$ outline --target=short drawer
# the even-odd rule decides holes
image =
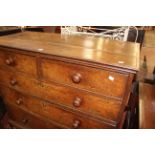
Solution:
[[[29,74],[33,76],[37,76],[37,72],[36,59],[35,57],[23,54],[12,52],[14,51],[8,50],[2,50],[0,47],[0,67],[7,67],[11,69]]]
[[[44,99],[48,101],[53,102],[62,106],[67,106],[67,108],[70,108],[76,111],[82,112],[92,116],[110,120],[115,121],[117,121],[122,105],[122,101],[112,99],[105,97],[99,96],[82,91],[73,88],[67,87],[53,83],[49,84],[44,82],[39,82],[38,80],[30,78],[29,77],[20,75],[13,73],[0,70],[0,74],[1,74],[5,75],[0,77],[0,83],[6,86],[12,87],[12,88],[40,98]],[[9,89],[9,91],[5,91],[8,93],[4,93],[9,97],[13,96],[12,95],[12,93]],[[4,88],[3,91],[5,90]]]
[[[114,128],[113,126],[93,120],[94,119],[89,119],[82,116],[65,110],[53,104],[46,102],[42,100],[36,99],[38,98],[22,95],[19,96],[19,94],[12,94],[12,97],[5,98],[5,102],[7,103],[8,107],[17,106],[22,109],[27,109],[25,110],[30,111],[48,119],[62,125],[62,126],[66,126],[66,128]],[[18,97],[14,97],[13,95],[17,95]],[[24,118],[26,117],[21,117]],[[26,118],[27,120],[27,117]],[[21,120],[22,122],[22,119]]]
[[[75,87],[92,91],[104,94],[108,96],[112,96],[120,98],[122,98],[124,94],[126,88],[126,84],[128,79],[128,75],[110,71],[93,68],[80,65],[73,64],[64,62],[47,59],[43,58],[41,62],[41,66],[43,77],[47,80],[55,81],[59,83],[62,83],[70,85]]]
[[[54,129],[58,128],[58,127],[47,121],[39,119],[39,118],[28,113],[15,106],[11,105],[8,105],[7,103],[7,108],[10,120],[9,122],[18,122],[15,124],[19,124],[20,128],[24,128],[39,129]]]

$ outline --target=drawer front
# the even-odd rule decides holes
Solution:
[[[52,60],[46,59],[42,59],[42,62],[41,60],[43,78],[49,80],[71,85],[75,87],[76,87],[89,90],[104,94],[108,96],[112,96],[120,98],[122,98],[124,94],[128,77],[127,75],[109,71],[105,70],[103,70],[87,67],[74,64],[66,63],[59,61]]]
[[[15,69],[15,70],[23,72],[29,74],[33,76],[37,76],[36,57],[35,59],[35,57],[17,53],[12,52],[4,51],[0,49],[0,66],[7,67],[12,68],[10,69]]]
[[[4,85],[9,86],[17,90],[25,92],[30,94],[31,95],[39,97],[45,99],[45,100],[55,102],[73,109],[77,111],[80,111],[96,117],[101,117],[115,121],[117,121],[117,120],[121,106],[121,101],[111,99],[103,97],[101,97],[81,91],[72,88],[66,87],[52,83],[50,84],[38,82],[37,80],[24,76],[20,75],[16,75],[13,73],[0,70],[0,74],[2,74],[5,76],[1,76],[0,79],[1,84],[6,84]],[[12,83],[15,82],[15,84]]]
[[[26,97],[22,96],[21,98],[22,100],[20,104],[19,105],[19,101],[17,104],[17,100],[9,100],[12,98],[6,98],[5,101],[7,103],[10,115],[10,116],[13,120],[23,123],[21,122],[25,122],[22,120],[28,119],[30,124],[29,123],[30,128],[32,124],[33,125],[32,119],[31,119],[26,115],[24,115],[23,111],[22,114],[19,116],[15,114],[21,113],[20,112],[19,108],[25,109],[32,112],[37,114],[43,117],[50,119],[55,122],[62,125],[62,126],[66,126],[66,128],[113,128],[112,126],[97,122],[93,120],[84,118],[85,117],[80,116],[56,107],[53,105],[44,101],[36,99],[36,98],[26,96],[28,97]],[[17,106],[20,107],[16,110],[15,108],[12,109],[12,107],[15,107]],[[37,123],[38,120],[35,119]]]
[[[0,49],[0,66],[4,65],[5,63],[6,55],[5,57],[5,52],[2,52]]]
[[[8,121],[10,126],[9,125],[9,129],[24,129],[24,127],[19,124],[18,123],[13,121],[14,120],[9,119]]]
[[[8,105],[7,103],[7,111],[8,109],[9,118],[21,126],[23,126],[20,128],[25,128],[40,129],[54,129],[59,128],[49,122],[47,121],[40,120],[40,119],[35,116],[33,116],[30,114],[26,112],[15,106],[11,105]]]

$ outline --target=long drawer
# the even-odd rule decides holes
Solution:
[[[19,124],[20,128],[25,128],[40,129],[55,129],[59,127],[54,125],[48,121],[42,120],[35,116],[33,116],[33,115],[26,112],[15,106],[9,104],[9,106],[7,103],[7,108],[10,120],[9,122],[13,125],[14,127],[14,124]],[[12,122],[17,122],[15,123],[11,123]]]
[[[103,122],[100,122],[96,120],[92,119],[85,118],[85,117],[78,114],[78,115],[74,113],[67,111],[50,103],[43,101],[45,100],[36,99],[38,98],[23,95],[14,91],[10,94],[9,93],[10,90],[8,90],[4,96],[4,99],[8,107],[16,106],[22,109],[26,109],[27,111],[31,111],[32,113],[37,114],[41,116],[64,126],[66,126],[66,128],[114,128],[114,126],[109,125]],[[9,113],[11,113],[11,110],[9,110]],[[12,113],[14,113],[14,110],[12,110]]]
[[[11,69],[26,73],[27,74],[31,75],[36,77],[37,75],[37,66],[36,57],[28,55],[23,54],[22,52],[20,53],[13,52],[16,50],[3,50],[1,47],[0,49],[0,67],[7,67]]]
[[[53,83],[49,84],[41,82],[38,81],[38,80],[14,73],[10,72],[7,72],[3,70],[0,70],[0,74],[4,76],[0,76],[0,83],[3,85],[8,86],[19,91],[28,93],[29,94],[46,100],[51,102],[51,101],[61,105],[75,110],[76,111],[80,111],[84,113],[86,113],[95,117],[100,117],[111,120],[116,121],[117,121],[122,105],[121,106],[122,101],[112,99],[104,97],[98,96],[82,91],[77,90],[69,87],[64,87],[64,86]],[[9,93],[7,94],[11,94],[11,92]]]
[[[126,87],[126,85],[128,78],[128,74],[124,74],[117,72],[113,72],[111,71],[98,69],[75,64],[62,62],[63,61],[57,61],[50,59],[42,58],[41,63],[42,74],[43,78],[51,81],[55,81],[59,83],[62,83],[70,85],[75,87],[92,91],[104,94],[108,96],[111,96],[119,98],[123,98]]]

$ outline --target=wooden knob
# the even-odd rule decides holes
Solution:
[[[73,106],[78,107],[80,107],[82,103],[82,99],[78,97],[76,97],[73,102]]]
[[[10,82],[11,85],[14,86],[17,84],[17,80],[16,79],[12,79]]]
[[[20,98],[16,100],[16,104],[19,105],[21,105],[23,102],[22,98]]]
[[[73,128],[79,128],[80,124],[81,124],[80,120],[74,120],[73,124]]]
[[[26,124],[28,121],[28,119],[24,118],[22,121],[23,124]]]
[[[5,59],[7,60],[5,61],[7,65],[11,65],[9,66],[14,65],[14,60],[11,58],[7,58],[9,59]]]
[[[75,83],[80,83],[80,82],[82,78],[81,74],[77,73],[76,74],[72,76],[72,81]]]

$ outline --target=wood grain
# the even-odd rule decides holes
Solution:
[[[81,116],[65,111],[50,104],[46,102],[40,100],[36,100],[32,98],[33,105],[31,107],[29,102],[25,105],[27,108],[27,110],[30,110],[35,113],[39,113],[46,118],[50,119],[50,120],[63,125],[64,126],[65,126],[68,128],[107,128],[114,128],[113,126],[95,121],[91,120],[92,119],[87,119]],[[39,123],[38,119],[39,118],[35,119],[30,115],[29,117],[29,113],[25,114],[25,108],[21,108],[22,106],[19,108],[15,105],[12,104],[11,101],[8,103],[7,104],[7,108],[10,115],[10,116],[14,121],[19,122],[24,125],[29,127],[29,128],[33,127],[34,128],[44,128],[44,123],[41,124],[43,125],[40,125],[41,121]],[[79,123],[77,127],[74,126],[75,121],[76,123],[78,121]],[[48,125],[48,120],[47,123]],[[50,125],[49,127],[51,127]],[[22,109],[24,110],[21,110]],[[38,121],[35,121],[36,120]]]
[[[145,129],[153,128],[154,130],[155,126],[155,94],[154,96],[155,92],[155,86],[153,85],[146,84],[144,83],[140,83],[140,87],[139,88],[140,92],[139,103],[139,120],[140,118],[139,124],[140,122],[139,127]]]
[[[113,66],[125,68],[133,70],[138,70],[139,68],[139,55],[140,45],[135,43],[118,41],[114,41],[105,39],[101,37],[97,37],[75,36],[62,36],[59,34],[53,34],[34,32],[25,32],[16,34],[13,35],[0,37],[0,45],[3,47],[8,47],[26,50],[35,52],[40,53],[60,56],[63,57],[67,57],[77,59],[94,62],[104,64],[114,65]]]
[[[43,77],[45,79],[58,82],[58,83],[62,83],[72,85],[72,86],[84,89],[92,90],[92,91],[104,94],[108,96],[112,96],[120,98],[122,98],[124,94],[127,80],[128,80],[128,75],[126,74],[121,74],[116,72],[112,72],[103,70],[95,69],[78,65],[73,64],[69,63],[63,63],[65,62],[43,59],[42,58],[41,65]],[[80,80],[78,83],[73,81],[73,78],[79,75],[80,75],[79,80]]]
[[[5,49],[0,49],[0,66],[5,67],[7,67],[13,69],[14,71],[16,70],[22,72],[23,72],[32,76],[37,76],[36,59],[35,57],[31,56],[25,55],[22,53],[16,53],[12,52],[12,50],[7,49],[3,50]],[[11,58],[12,62],[13,63],[9,64],[6,62],[10,60]]]
[[[7,105],[7,109],[9,114],[10,119],[11,117],[10,123],[14,121],[14,122],[18,122],[15,124],[19,124],[18,126],[21,128],[26,129],[24,128],[39,129],[55,129],[60,127],[56,126],[49,122],[44,120],[39,119],[39,118],[24,111],[20,109],[15,106],[9,105]],[[13,125],[16,123],[11,124]]]
[[[101,119],[105,119],[108,121],[112,120],[114,121],[118,121],[118,117],[122,102],[119,100],[113,99],[107,98],[109,97],[104,97],[91,94],[84,91],[80,91],[73,88],[66,87],[56,84],[52,83],[52,84],[43,83],[43,82],[38,83],[38,81],[34,79],[24,76],[16,75],[12,73],[12,76],[11,74],[7,72],[2,72],[0,69],[0,73],[4,75],[6,77],[4,78],[0,77],[0,83],[5,86],[10,87],[24,93],[41,98],[50,102],[53,102],[58,105],[73,109],[76,111],[87,113],[90,115],[97,117],[98,115]],[[16,96],[10,91],[12,90],[7,90],[3,86],[2,90],[4,99],[5,98],[7,98],[12,101],[16,100]],[[76,97],[77,97],[81,98],[82,102],[80,107],[74,107],[73,103]],[[11,86],[9,78],[10,79],[16,79],[17,81],[17,85],[13,86]]]
[[[124,112],[125,108],[128,104],[132,86],[132,84],[136,78],[136,74],[139,67],[139,44],[126,42],[108,40],[101,37],[73,36],[62,36],[57,34],[30,32],[24,32],[16,34],[0,37],[0,92],[8,107],[8,111],[10,114],[10,122],[13,126],[21,128],[55,128],[55,126],[59,128],[122,128],[126,115]],[[21,125],[21,117],[26,118],[22,121],[28,125]],[[27,122],[27,116],[31,120]]]

